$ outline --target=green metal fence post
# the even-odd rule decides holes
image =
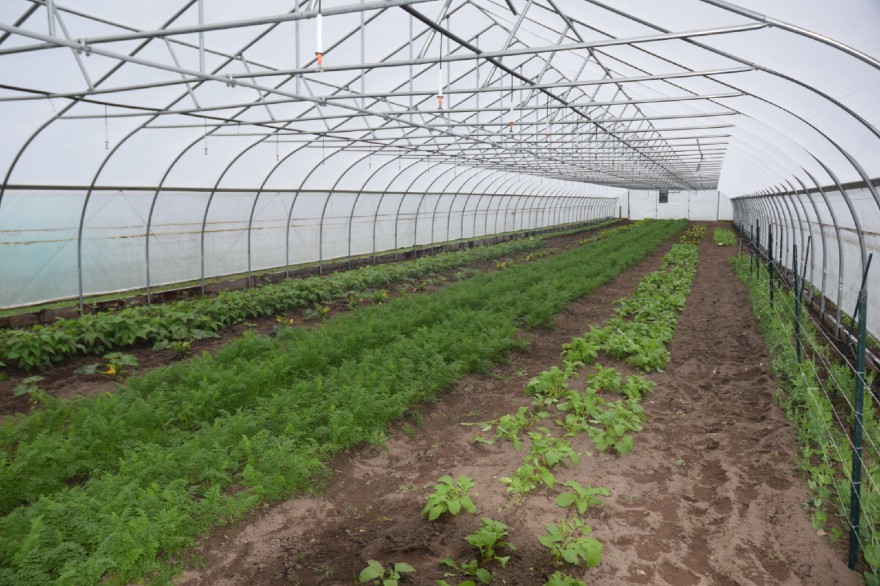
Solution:
[[[755,256],[755,275],[757,276],[760,271],[760,259],[759,255],[760,245],[760,226],[756,221],[755,227],[756,231],[756,235],[753,244],[753,256]]]
[[[774,293],[773,260],[773,235],[772,224],[768,228],[768,259],[767,264],[769,287],[769,299],[771,308],[774,306]]]
[[[801,307],[800,298],[800,289],[798,271],[797,245],[793,243],[793,282],[795,310],[795,327],[796,349],[796,357],[799,364],[801,361],[801,346],[800,323],[800,311]]]
[[[865,375],[866,322],[867,291],[864,285],[859,293],[858,305],[859,309],[859,324],[857,337],[856,376],[856,385],[854,401],[853,450],[850,513],[849,569],[854,569],[858,560],[859,544],[860,510],[862,459],[863,416]]]
[[[753,273],[754,246],[754,235],[753,226],[749,226],[749,237],[748,242],[749,246],[750,266],[750,277]]]

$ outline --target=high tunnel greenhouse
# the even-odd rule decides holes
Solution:
[[[204,0],[3,0],[0,14],[0,584],[230,584],[447,583],[576,584],[880,584],[880,281],[874,256],[880,249],[880,7],[874,0],[266,0],[255,2]],[[238,548],[234,562],[218,553],[224,540]],[[463,520],[478,508],[496,519]]]

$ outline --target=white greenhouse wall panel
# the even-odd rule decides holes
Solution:
[[[659,219],[686,219],[698,221],[716,221],[731,220],[733,216],[733,208],[728,197],[716,190],[682,191],[668,191],[668,203],[659,203],[659,190],[629,190],[627,194],[621,198],[620,204],[623,216],[635,220],[650,218]]]
[[[157,287],[308,263],[329,261],[394,249],[535,228],[575,221],[594,220],[611,213],[613,199],[508,194],[364,192],[350,191],[273,191],[110,189],[93,189],[86,204],[86,190],[11,190],[6,193],[0,223],[0,247],[3,279],[0,283],[0,308],[78,297],[80,268],[84,296]],[[79,217],[83,216],[82,239],[78,239]],[[81,248],[81,264],[76,252]]]
[[[3,248],[0,284],[0,306],[13,306],[40,300],[77,295],[76,255],[77,224],[85,193],[73,191],[6,191],[3,201],[4,214],[0,214],[0,244]]]
[[[765,208],[773,219],[774,235],[774,257],[779,257],[782,250],[781,262],[788,269],[792,268],[792,244],[798,244],[799,271],[803,270],[803,266],[808,240],[810,257],[807,261],[806,278],[816,289],[825,291],[825,296],[840,307],[846,314],[852,315],[855,309],[859,287],[862,279],[860,245],[854,221],[845,200],[837,190],[826,189],[825,193],[831,211],[820,193],[792,195],[766,200]],[[873,253],[874,257],[867,282],[868,296],[867,327],[872,336],[880,335],[880,269],[876,263],[880,254],[880,213],[868,188],[846,190],[863,231],[866,256]],[[767,246],[767,225],[760,225],[762,246]],[[839,240],[835,230],[831,210],[836,218],[840,232]],[[746,233],[755,230],[751,225],[741,226]]]
[[[158,285],[189,281],[199,278],[200,273],[201,243],[200,232],[209,196],[208,192],[162,192],[156,198],[150,232],[150,282],[154,285]],[[146,286],[143,280],[139,286]]]

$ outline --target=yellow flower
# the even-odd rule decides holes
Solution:
[[[102,374],[109,375],[111,376],[116,375],[117,372],[115,367],[111,364],[107,365],[107,370],[102,372]]]

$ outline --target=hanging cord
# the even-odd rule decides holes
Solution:
[[[279,145],[279,136],[280,132],[276,130],[276,158],[276,162],[280,160]]]
[[[204,127],[204,155],[208,155],[207,127],[207,119],[203,117]]]
[[[109,150],[109,131],[108,112],[108,108],[106,104],[104,104],[104,119],[105,125],[104,123],[105,137],[105,150]]]

